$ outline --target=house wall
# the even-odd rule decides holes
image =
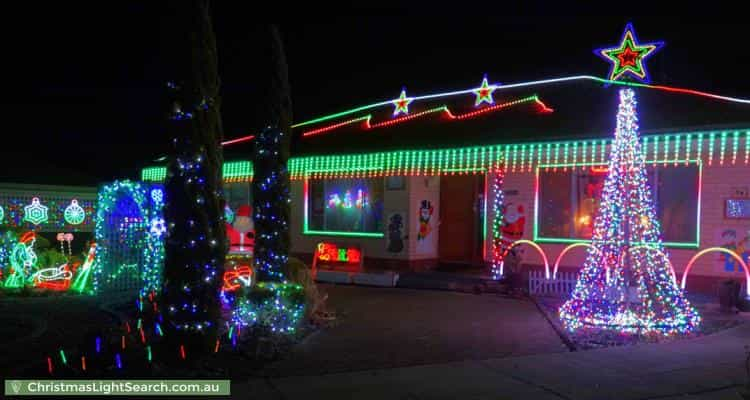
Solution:
[[[0,228],[17,228],[31,230],[41,233],[71,232],[92,233],[95,225],[95,216],[97,197],[97,187],[42,185],[0,183],[0,206],[2,217],[0,221]],[[41,206],[47,207],[47,220],[39,224],[33,224],[25,220],[25,207],[31,204],[34,198],[38,199]],[[74,199],[84,211],[85,218],[80,224],[74,225],[69,224],[64,218],[64,210],[71,205]]]
[[[732,166],[731,159],[721,163],[715,158],[710,161],[705,153],[708,143],[704,143],[703,147],[700,213],[700,244],[698,249],[666,248],[679,280],[691,258],[701,250],[724,245],[726,241],[721,234],[727,230],[735,230],[738,242],[750,234],[750,219],[724,219],[724,202],[727,198],[746,197],[750,186],[750,167],[739,159]],[[505,202],[524,206],[525,216],[523,239],[533,240],[535,189],[535,169],[521,171],[517,169],[506,173],[503,186]],[[724,263],[725,258],[721,253],[712,252],[701,256],[694,264],[687,278],[687,290],[709,292],[714,290],[719,280],[730,278],[744,280],[744,273],[740,271],[730,272],[725,270]],[[586,253],[586,248],[581,247],[570,250],[560,262],[560,269],[578,269],[583,264]],[[569,244],[538,243],[547,256],[551,270],[558,255]],[[523,263],[539,267],[543,265],[542,256],[529,245],[523,245]],[[488,250],[487,263],[491,254],[491,239],[485,243]],[[491,227],[493,211],[491,206],[488,213],[488,222]],[[744,142],[739,147],[744,148]],[[716,148],[720,147],[717,141]]]

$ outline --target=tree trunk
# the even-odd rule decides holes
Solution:
[[[167,359],[181,357],[181,345],[188,361],[198,359],[213,348],[221,319],[219,293],[221,287],[226,249],[223,215],[222,174],[223,155],[220,144],[222,136],[216,44],[208,8],[208,0],[175,1],[171,6],[171,11],[177,21],[172,30],[174,34],[164,51],[171,53],[173,80],[168,83],[170,95],[168,132],[173,140],[173,150],[169,157],[166,191],[165,217],[168,227],[161,310],[164,320]]]
[[[265,119],[266,127],[255,139],[253,158],[254,173],[253,180],[253,203],[255,228],[256,232],[254,256],[260,280],[283,281],[289,252],[289,217],[290,213],[289,196],[289,176],[287,168],[291,138],[291,102],[286,59],[278,29],[274,26],[269,27],[270,47],[268,53],[268,73],[269,83],[266,101],[258,105],[264,109],[262,115]]]

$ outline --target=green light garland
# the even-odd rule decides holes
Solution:
[[[450,174],[460,171],[493,169],[493,154],[504,154],[509,170],[531,170],[532,166],[540,164],[567,165],[566,159],[577,160],[578,147],[581,148],[583,160],[588,160],[587,149],[591,151],[590,160],[606,163],[606,150],[611,143],[611,139],[592,139],[594,140],[521,143],[426,150],[404,150],[384,152],[290,158],[289,171],[292,180],[301,180],[307,178],[352,178],[403,175],[419,175],[430,176]],[[693,132],[643,136],[642,143],[648,161],[658,160],[665,164],[679,160],[681,149],[685,149],[685,159],[689,159],[692,154],[692,143],[696,142],[696,158],[701,159],[704,136],[708,135],[708,146],[707,163],[711,165],[715,154],[714,150],[715,132]],[[250,161],[227,162],[223,167],[224,178],[226,182],[251,181],[253,176],[253,167]],[[740,135],[736,130],[717,133],[723,137],[719,165],[724,165],[727,135],[732,134],[732,161],[738,157]],[[149,167],[142,170],[141,176],[144,181],[161,182],[166,178],[166,167]],[[744,140],[745,164],[750,164],[750,150],[749,131],[745,131]]]
[[[291,283],[265,282],[258,282],[252,289],[247,298],[240,300],[234,310],[232,316],[233,328],[237,326],[259,328],[266,329],[274,333],[291,334],[295,332],[304,317],[305,307],[305,299],[304,288],[300,285]],[[232,335],[233,329],[228,335]]]

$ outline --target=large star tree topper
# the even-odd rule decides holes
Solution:
[[[608,79],[613,80],[618,80],[625,76],[630,77],[642,82],[648,83],[650,80],[645,64],[645,60],[663,46],[664,42],[639,43],[634,29],[631,23],[627,23],[622,38],[619,45],[614,47],[595,49],[594,53],[611,63],[611,68],[609,74]]]

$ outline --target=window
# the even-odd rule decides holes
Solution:
[[[235,211],[240,207],[244,205],[252,206],[252,190],[250,182],[236,182],[234,183],[224,183],[224,194],[227,206],[233,211]]]
[[[383,237],[383,206],[384,182],[383,178],[362,178],[358,179],[310,179],[307,184],[307,192],[306,217],[304,233],[312,234],[377,237]]]
[[[590,239],[607,171],[605,166],[594,166],[565,171],[549,169],[539,170],[535,234],[535,240],[541,241],[576,242]],[[696,247],[700,239],[698,230],[700,166],[696,163],[666,166],[650,162],[647,166],[647,176],[654,200],[657,217],[661,224],[663,241],[669,246]]]

